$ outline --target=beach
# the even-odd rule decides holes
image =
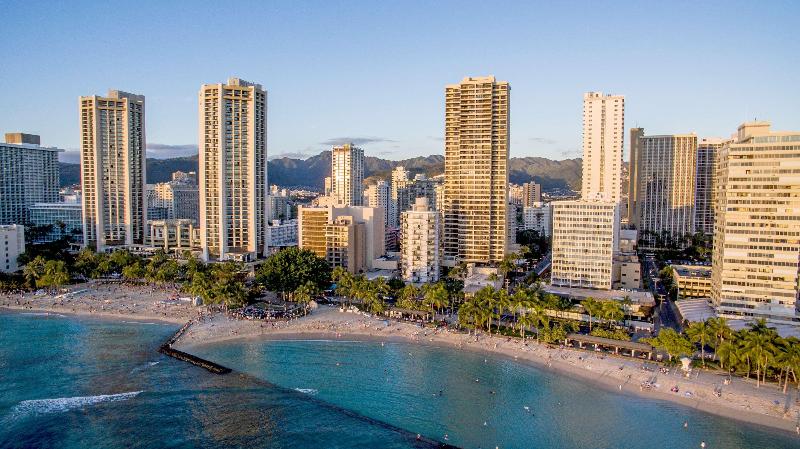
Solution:
[[[156,321],[183,324],[196,317],[205,308],[192,306],[187,298],[181,299],[181,295],[177,288],[166,286],[137,285],[114,282],[92,281],[74,285],[55,295],[45,293],[37,294],[31,292],[10,294],[0,292],[0,309],[5,309],[35,313],[53,313],[112,318],[112,319]]]
[[[796,388],[791,385],[785,396],[775,384],[768,384],[756,389],[755,380],[734,377],[730,384],[726,384],[727,374],[695,371],[687,379],[677,367],[670,367],[668,373],[661,372],[657,363],[602,353],[540,344],[530,338],[524,344],[521,339],[489,335],[484,332],[474,335],[422,327],[416,324],[372,317],[357,313],[340,312],[338,308],[321,306],[310,315],[288,322],[268,322],[231,319],[222,314],[206,317],[192,325],[174,346],[191,354],[193,346],[238,339],[254,338],[280,340],[295,339],[365,340],[386,342],[401,341],[468,351],[476,351],[535,365],[539,368],[591,382],[601,388],[614,390],[622,394],[634,394],[655,399],[666,400],[714,414],[795,433],[800,413],[800,405]],[[641,369],[645,364],[653,371]],[[678,392],[672,392],[673,387],[677,387]]]

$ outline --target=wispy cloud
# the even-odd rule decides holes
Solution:
[[[365,145],[375,143],[389,143],[397,141],[385,138],[377,137],[361,136],[363,137],[340,137],[328,139],[320,143],[320,145],[330,146],[346,144],[347,143],[351,143],[355,145]]]
[[[173,144],[151,143],[147,143],[147,156],[160,159],[185,156],[196,155],[198,152],[198,146],[195,144]]]
[[[553,145],[557,143],[555,140],[543,137],[533,137],[529,138],[529,141],[546,145]]]

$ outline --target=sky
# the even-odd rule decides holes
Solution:
[[[511,157],[536,156],[558,159],[580,157],[582,96],[587,90],[626,95],[626,127],[644,127],[647,135],[696,132],[699,136],[729,136],[743,120],[770,120],[778,130],[800,130],[800,33],[796,32],[800,1],[725,2],[521,1],[261,1],[209,2],[0,0],[2,31],[0,47],[0,132],[27,132],[41,135],[42,144],[67,149],[61,159],[75,160],[79,146],[78,96],[103,95],[111,88],[145,95],[148,156],[162,158],[197,153],[197,92],[203,83],[220,83],[233,76],[262,84],[268,92],[268,157],[308,157],[344,140],[360,144],[367,155],[396,160],[443,153],[444,87],[465,77],[492,75],[511,84]]]

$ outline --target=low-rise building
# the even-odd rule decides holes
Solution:
[[[614,258],[614,280],[613,289],[636,290],[641,288],[641,265],[636,254],[617,254]]]
[[[671,265],[674,275],[674,279],[678,289],[678,296],[682,298],[707,298],[711,296],[711,278],[712,270],[710,266],[694,265]]]
[[[25,248],[24,225],[0,225],[0,271],[8,273],[16,272],[20,268],[17,261],[19,255],[25,252]]]
[[[292,219],[290,220],[273,220],[266,230],[266,240],[271,252],[273,252],[287,247],[298,246],[298,219]]]
[[[148,220],[145,245],[154,248],[163,249],[167,252],[173,252],[180,253],[200,246],[200,237],[199,230],[196,226],[194,220],[182,219],[176,220]]]

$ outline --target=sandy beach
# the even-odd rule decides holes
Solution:
[[[756,388],[755,381],[734,377],[730,384],[725,383],[727,376],[722,373],[694,371],[688,379],[678,368],[670,368],[668,373],[661,372],[658,364],[651,362],[646,363],[653,371],[642,369],[645,361],[601,353],[567,348],[552,347],[529,340],[524,344],[520,339],[494,336],[482,332],[479,336],[422,327],[416,324],[368,317],[361,314],[341,312],[336,308],[322,306],[311,315],[289,322],[267,322],[230,319],[219,314],[195,323],[176,344],[177,348],[190,352],[193,346],[236,339],[254,338],[267,339],[359,339],[379,341],[400,341],[488,353],[496,356],[505,357],[594,383],[600,387],[618,392],[671,401],[711,413],[795,433],[800,417],[800,404],[796,388],[790,386],[786,395],[773,383]],[[670,391],[674,387],[679,388],[677,393]]]
[[[176,288],[167,287],[113,283],[103,283],[94,281],[70,286],[66,291],[55,295],[45,294],[36,295],[30,292],[22,294],[0,294],[0,309],[5,309],[30,312],[55,313],[132,320],[162,321],[181,325],[196,317],[203,308],[194,307],[187,301],[177,300],[182,296]]]

